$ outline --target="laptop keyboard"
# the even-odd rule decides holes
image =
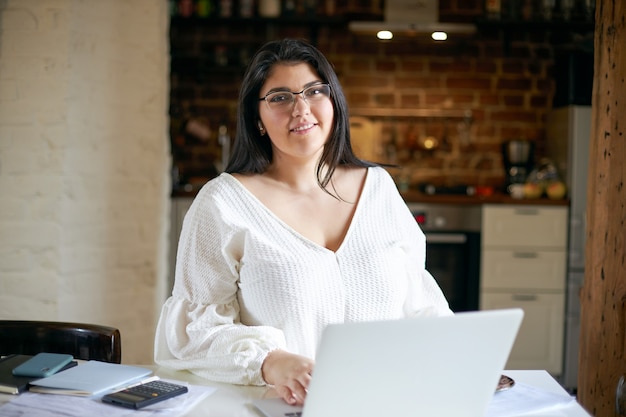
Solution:
[[[284,414],[285,417],[300,417],[302,416],[302,412],[300,411],[296,412],[289,412]]]

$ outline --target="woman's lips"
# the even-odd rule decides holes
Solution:
[[[306,124],[300,125],[292,129],[291,131],[296,133],[308,130],[313,128],[316,125],[313,123],[310,123]]]

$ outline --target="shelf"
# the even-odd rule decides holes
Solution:
[[[277,38],[276,31],[280,28],[290,28],[297,27],[307,29],[310,42],[316,46],[318,42],[320,29],[332,26],[347,26],[347,19],[343,16],[305,15],[289,15],[272,18],[264,17],[241,17],[237,16],[229,17],[220,17],[216,16],[202,17],[193,16],[189,17],[185,17],[175,16],[171,18],[170,31],[175,30],[191,31],[200,30],[204,31],[217,30],[229,30],[235,27],[243,27],[254,32],[265,31],[265,35],[259,37],[257,32],[255,40],[262,39],[268,40]]]
[[[291,16],[269,17],[261,17],[257,16],[251,17],[238,17],[240,16],[224,17],[213,16],[205,17],[199,17],[195,16],[187,17],[175,16],[171,18],[172,25],[179,26],[189,26],[213,24],[225,25],[246,24],[272,24],[291,25],[295,24],[318,25],[329,25],[346,24],[346,18],[342,16],[303,15],[295,15]]]
[[[403,118],[440,118],[457,119],[472,120],[472,111],[468,109],[420,109],[398,108],[350,108],[350,116],[380,117]]]
[[[505,56],[509,56],[511,51],[511,46],[514,37],[520,34],[543,34],[548,36],[550,40],[548,42],[554,46],[563,45],[569,45],[582,39],[589,35],[593,38],[594,30],[594,22],[573,20],[572,21],[558,20],[520,20],[502,19],[498,20],[480,19],[476,21],[476,25],[478,32],[488,37],[492,35],[494,31],[502,35]]]
[[[171,73],[178,75],[197,75],[201,73],[208,74],[222,74],[243,75],[246,63],[233,56],[228,56],[227,60],[225,64],[217,64],[215,58],[200,57],[192,56],[173,56],[170,63]]]
[[[582,32],[593,32],[595,26],[593,21],[576,21],[554,20],[520,20],[502,19],[496,20],[482,19],[478,19],[475,24],[479,30],[486,29],[492,29],[508,31],[525,31],[529,32],[540,31],[562,31],[579,33]]]

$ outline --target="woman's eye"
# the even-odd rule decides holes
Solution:
[[[321,92],[322,91],[318,88],[313,88],[305,92],[307,97],[311,97],[317,95],[319,95]]]
[[[288,102],[290,99],[290,94],[284,93],[278,93],[280,94],[276,94],[270,97],[270,101],[273,103],[281,103]]]

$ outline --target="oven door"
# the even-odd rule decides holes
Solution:
[[[455,312],[478,310],[479,300],[480,243],[480,232],[439,232],[425,232],[427,245],[426,254],[426,268],[437,281],[448,301],[451,309]]]

